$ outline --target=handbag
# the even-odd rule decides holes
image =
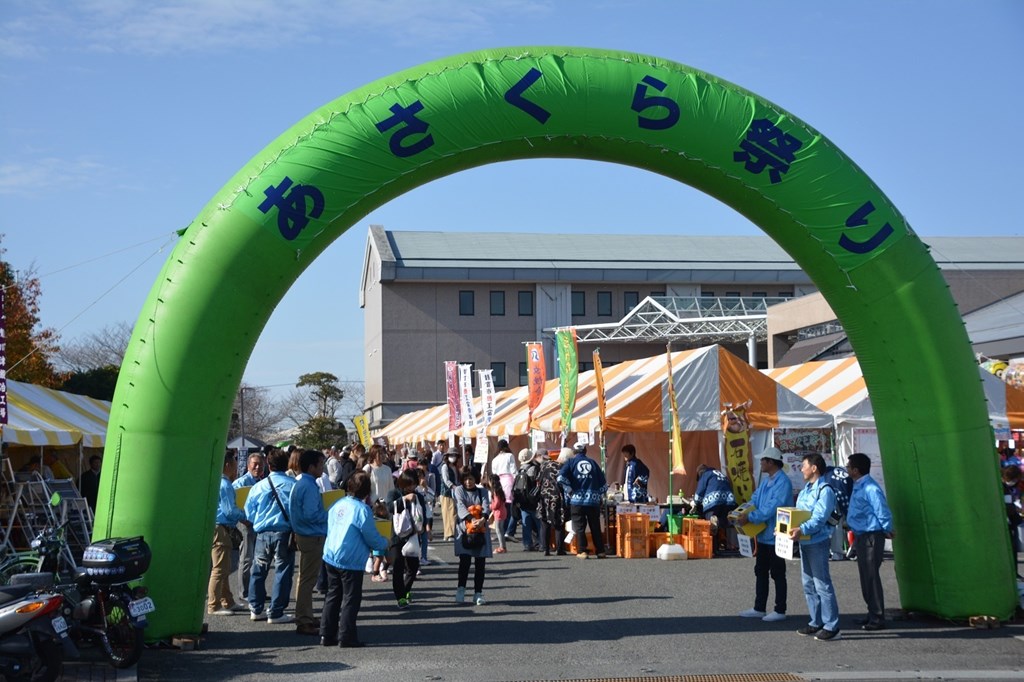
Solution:
[[[470,551],[474,551],[484,546],[485,537],[483,532],[471,533],[462,533],[461,540],[463,548]]]

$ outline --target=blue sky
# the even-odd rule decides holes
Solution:
[[[472,1],[273,0],[76,0],[17,3],[7,0],[0,4],[0,226],[7,260],[20,270],[35,264],[43,283],[42,321],[71,340],[118,321],[133,321],[174,240],[173,232],[185,226],[243,163],[314,108],[392,72],[460,52],[515,45],[570,45],[634,51],[678,61],[722,77],[777,103],[830,138],[876,182],[922,236],[1021,235],[1020,196],[1024,150],[1018,117],[1024,109],[1024,2],[1006,1],[721,2],[485,0]],[[303,275],[277,308],[258,343],[244,377],[252,385],[292,384],[301,373],[324,370],[349,379],[363,378],[362,313],[358,306],[358,283],[368,224],[399,230],[681,234],[759,234],[758,228],[717,201],[678,183],[634,169],[582,161],[536,159],[474,169],[421,187],[373,212],[340,238]],[[530,204],[511,205],[502,193],[512,184],[534,197]]]

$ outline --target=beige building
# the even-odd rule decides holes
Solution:
[[[1014,295],[1024,292],[1024,237],[945,237],[941,238],[925,238],[957,304],[976,352],[992,357],[1024,356],[1021,322],[1024,318],[1024,298]],[[769,307],[767,350],[770,366],[787,366],[816,359],[843,357],[853,354],[841,325],[823,295],[817,293]]]
[[[497,390],[525,385],[525,342],[544,338],[549,377],[555,376],[551,328],[616,323],[648,296],[734,301],[741,298],[775,301],[795,299],[786,304],[801,312],[774,331],[776,348],[789,349],[801,329],[834,319],[826,304],[811,311],[799,302],[817,290],[806,274],[767,236],[742,237],[611,235],[559,235],[524,233],[454,233],[386,230],[380,226],[370,226],[365,252],[359,301],[364,310],[366,412],[372,429],[383,426],[403,414],[445,402],[444,362],[451,360],[494,371]],[[974,239],[930,239],[952,258],[943,268],[951,282],[961,282],[953,290],[974,308],[1024,289],[1024,239],[1009,238],[1002,248],[985,248],[989,262],[975,262]],[[663,352],[665,342],[600,343],[604,365]],[[763,340],[754,348],[758,367],[769,367],[769,347]],[[743,358],[750,354],[745,340],[722,344]],[[706,345],[708,340],[673,341],[674,350]],[[590,369],[590,345],[580,345],[581,370]],[[999,259],[1000,267],[992,267],[992,259]]]

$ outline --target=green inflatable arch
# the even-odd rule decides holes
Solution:
[[[683,65],[640,54],[562,47],[529,47],[484,51],[443,59],[376,81],[313,112],[259,153],[216,195],[186,231],[158,277],[139,316],[118,382],[109,428],[96,538],[144,533],[155,555],[146,580],[158,604],[149,632],[151,639],[201,630],[219,472],[232,402],[251,352],[273,309],[303,270],[346,229],[385,202],[433,179],[488,163],[542,157],[591,159],[630,165],[674,178],[721,200],[761,227],[811,276],[845,326],[870,387],[896,526],[897,575],[903,607],[949,617],[985,614],[1007,618],[1015,607],[1014,574],[984,398],[965,329],[942,276],[924,245],[887,198],[856,165],[816,130],[753,93]],[[510,204],[528,199],[509,186]]]

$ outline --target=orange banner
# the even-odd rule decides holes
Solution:
[[[526,343],[529,422],[532,421],[533,412],[543,399],[546,379],[546,369],[542,342],[537,342]]]
[[[723,413],[723,428],[725,439],[725,458],[727,474],[732,484],[734,494],[737,504],[742,504],[750,500],[754,491],[750,452],[750,431],[746,413],[750,400],[736,407],[727,405]]]
[[[598,406],[598,410],[600,430],[603,435],[605,428],[606,405],[603,369],[598,348],[593,351],[593,359]]]

